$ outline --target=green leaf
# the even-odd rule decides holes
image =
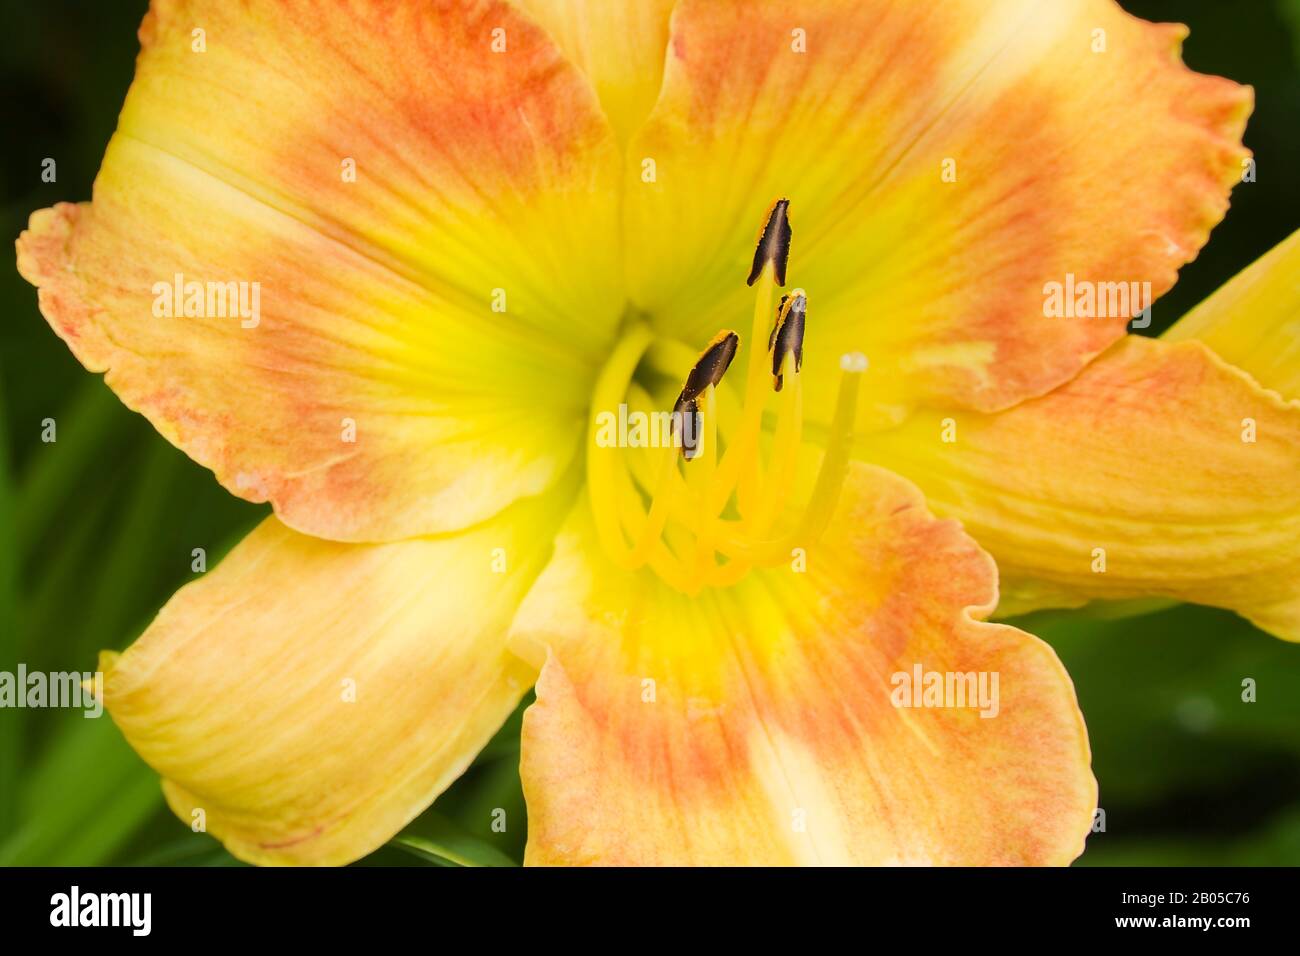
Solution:
[[[1080,865],[1097,866],[1146,866],[1156,862],[1163,866],[1193,866],[1292,867],[1300,857],[1300,807],[1295,807],[1278,815],[1266,825],[1242,837],[1222,836],[1190,840],[1184,837],[1167,837],[1163,839],[1137,839],[1110,844],[1099,840],[1092,841]]]
[[[1191,791],[1212,791],[1224,780],[1242,780],[1292,765],[1300,758],[1300,676],[1296,646],[1264,634],[1231,613],[1184,605],[1144,616],[1103,622],[1072,612],[1049,612],[1022,618],[1016,625],[1047,640],[1056,650],[1074,682],[1091,741],[1103,807],[1144,804],[1184,797]],[[1256,701],[1243,701],[1243,680],[1256,681]]]
[[[515,861],[495,847],[467,833],[437,811],[427,811],[389,843],[424,860],[443,865],[459,866],[510,867],[517,865]]]
[[[120,445],[122,434],[131,423],[132,416],[123,410],[118,400],[98,376],[84,380],[71,400],[57,412],[57,441],[42,445],[25,471],[18,494],[21,505],[17,518],[17,536],[21,554],[30,555],[40,541],[44,539],[60,509],[77,497],[79,489],[84,489],[87,476],[94,475],[102,489],[103,477],[96,465],[108,457],[110,445]]]
[[[1300,0],[1280,0],[1280,12],[1283,18],[1290,26],[1297,59],[1300,60]]]
[[[161,560],[157,548],[141,549],[142,542],[167,542],[166,528],[174,521],[169,499],[185,458],[165,442],[153,441],[148,444],[137,467],[132,470],[132,494],[122,506],[112,534],[91,556],[95,571],[86,584],[83,600],[85,621],[93,623],[94,630],[64,646],[71,661],[94,661],[102,647],[120,647],[137,632],[141,596],[149,594],[151,581],[159,577]],[[178,567],[184,566],[183,556],[177,552],[172,563]]]
[[[0,671],[15,672],[18,661],[17,582],[19,560],[14,521],[14,506],[10,473],[7,422],[4,405],[0,402]],[[17,793],[21,767],[21,711],[7,708],[0,711],[0,841],[11,833],[17,821]]]
[[[247,866],[230,854],[211,836],[191,832],[178,839],[128,859],[124,865],[151,867],[163,866],[176,867],[194,867]],[[173,816],[169,822],[173,825],[177,822]]]
[[[132,751],[107,715],[87,720],[79,710],[59,714],[64,724],[54,743],[22,780],[19,792],[21,824],[0,847],[0,865],[90,866],[103,864],[163,803],[157,775]]]
[[[1214,865],[1234,842],[1252,840],[1263,824],[1294,809],[1300,774],[1300,648],[1265,634],[1229,612],[1185,605],[1144,616],[1104,622],[1073,612],[1047,612],[1019,619],[1016,625],[1047,640],[1056,650],[1073,680],[1087,725],[1107,830],[1091,835],[1080,864]],[[1255,692],[1251,701],[1243,681]]]
[[[523,713],[534,700],[533,692],[529,691],[523,699],[475,759],[474,764],[476,766],[506,758],[517,761],[520,753],[520,741]]]

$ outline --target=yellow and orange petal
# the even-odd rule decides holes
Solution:
[[[1300,641],[1300,449],[1300,403],[1285,401],[1196,342],[1170,343],[1131,335],[1094,362],[1078,378],[1048,395],[994,415],[952,411],[920,414],[901,428],[870,437],[861,447],[862,454],[915,480],[939,514],[956,518],[997,560],[1003,582],[1002,615],[1048,606],[1073,606],[1090,600],[1159,597],[1231,608],[1278,637]]]
[[[659,94],[669,30],[669,17],[677,0],[514,0],[544,26],[569,59],[588,75],[620,140],[626,142],[650,112]]]
[[[875,390],[863,390],[871,421],[896,422],[918,402],[993,411],[1045,392],[1067,380],[1123,333],[1128,314],[1083,321],[1044,315],[1049,282],[1149,282],[1153,298],[1167,290],[1222,216],[1246,155],[1240,139],[1252,102],[1251,89],[1185,68],[1178,53],[1187,29],[1132,19],[1110,0],[959,0],[932,5],[900,0],[801,2],[797,0],[683,0],[674,12],[662,97],[628,154],[626,228],[631,296],[669,333],[697,342],[746,312],[743,286],[756,218],[776,195],[792,199],[791,282],[808,289],[810,336],[806,367],[811,411],[831,406],[834,363],[843,352],[860,351],[871,361]]]
[[[533,21],[499,0],[396,0],[384,3],[157,0],[143,23],[137,73],[89,203],[38,211],[18,243],[19,270],[40,289],[40,309],[77,357],[233,492],[254,501],[270,500],[284,523],[306,533],[342,540],[385,540],[464,527],[554,483],[574,456],[588,389],[623,309],[618,241],[619,151],[589,84]]]
[[[1300,231],[1297,231],[1250,265],[1176,323],[1161,337],[1168,341],[1196,340],[1204,343],[1224,360],[1252,375],[1258,382],[1290,399],[1300,400]]]
[[[878,469],[855,465],[828,536],[806,548],[806,570],[782,567],[753,573],[732,589],[685,597],[642,572],[621,572],[600,559],[586,503],[579,506],[557,541],[555,557],[525,600],[512,626],[511,646],[542,668],[535,703],[525,714],[521,771],[529,809],[528,864],[1065,864],[1081,852],[1097,797],[1086,736],[1069,679],[1049,647],[1018,629],[980,622],[997,598],[995,565],[954,522],[933,520],[914,487]],[[919,666],[928,672],[998,675],[997,707],[917,708],[895,706],[896,676]]]
[[[344,864],[378,848],[460,775],[530,687],[536,673],[505,648],[508,620],[549,554],[556,505],[527,501],[464,535],[372,545],[325,542],[293,532],[273,517],[265,521],[210,573],[176,593],[140,639],[121,655],[103,655],[105,705],[133,747],[163,778],[167,800],[181,821],[214,834],[239,859],[258,864]]]

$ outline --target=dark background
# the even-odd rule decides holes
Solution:
[[[190,580],[191,548],[205,547],[211,564],[267,512],[233,498],[80,367],[38,314],[34,292],[8,261],[0,278],[0,670],[94,670],[97,650],[127,646],[176,588]],[[1121,621],[1084,614],[1041,614],[1019,623],[1053,643],[1074,679],[1089,727],[1107,831],[1093,835],[1080,864],[1300,864],[1300,648],[1264,635],[1231,614],[1186,606]],[[61,200],[86,200],[130,81],[145,0],[0,0],[0,72],[3,76],[2,235],[15,239],[32,211]],[[191,832],[164,808],[156,778],[125,745],[110,719],[85,720],[79,711],[0,709],[0,864],[233,864],[214,839]],[[1184,55],[1191,67],[1254,85],[1258,103],[1245,138],[1258,161],[1258,182],[1237,187],[1227,219],[1155,311],[1155,334],[1300,225],[1300,0],[1125,0],[1126,9],[1147,19],[1182,21],[1192,28]],[[525,832],[491,833],[490,810],[502,806],[511,822],[525,818],[517,776],[518,714],[463,778],[394,844],[365,863],[507,863],[521,859]],[[57,419],[57,444],[39,440],[44,418]],[[57,160],[57,183],[41,183],[41,161]],[[1241,702],[1241,681],[1257,680],[1258,702]]]

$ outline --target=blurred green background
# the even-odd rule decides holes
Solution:
[[[17,274],[10,259],[0,276],[0,670],[92,670],[98,649],[127,646],[176,588],[190,580],[191,548],[205,547],[211,565],[267,511],[234,499],[81,368],[37,312],[35,292]],[[1081,614],[1041,614],[1020,623],[1053,643],[1075,681],[1089,728],[1107,829],[1092,836],[1080,864],[1300,864],[1300,649],[1260,633],[1231,614],[1189,606],[1119,621]],[[0,69],[3,73],[3,235],[15,239],[32,211],[60,200],[85,200],[130,82],[145,0],[0,0]],[[0,864],[235,864],[213,839],[190,831],[164,808],[156,777],[125,744],[110,719],[84,720],[79,710],[0,710]],[[1300,224],[1300,0],[1126,0],[1124,7],[1146,19],[1183,21],[1192,27],[1184,55],[1192,67],[1254,85],[1258,105],[1245,139],[1258,159],[1258,182],[1236,188],[1228,218],[1155,311],[1155,334]],[[395,843],[362,862],[370,864],[510,864],[522,859],[524,806],[518,783],[518,713],[463,778]],[[1241,702],[1241,682],[1249,676],[1259,684],[1256,704]],[[491,811],[506,808],[510,832],[491,833]],[[42,419],[57,420],[57,443],[41,442]],[[57,160],[57,183],[40,181],[41,161]]]

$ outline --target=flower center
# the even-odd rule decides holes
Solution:
[[[755,304],[742,389],[723,379],[742,344],[736,332],[722,330],[698,356],[682,343],[657,338],[644,322],[630,324],[597,378],[588,437],[587,475],[591,506],[602,547],[613,562],[629,570],[650,567],[665,583],[686,593],[737,583],[752,569],[796,561],[801,551],[818,539],[832,518],[848,467],[860,377],[867,364],[859,353],[842,356],[838,395],[828,435],[810,492],[796,497],[800,460],[805,450],[803,431],[802,355],[808,296],[801,288],[782,296],[773,309],[777,287],[784,284],[790,241],[786,199],[772,206],[758,241],[749,282],[755,289]],[[648,368],[651,373],[687,375],[672,412],[656,412],[667,427],[644,427],[640,436],[616,428],[646,413],[626,411],[630,408],[656,408],[656,402],[638,374]],[[769,401],[775,404],[775,426],[768,434],[763,427]]]

